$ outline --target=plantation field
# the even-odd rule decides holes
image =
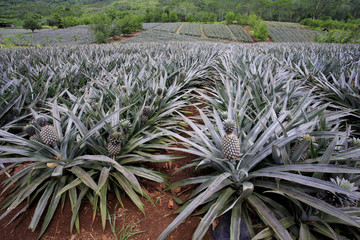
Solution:
[[[253,40],[252,39],[242,27],[238,25],[230,25],[228,26],[236,38],[237,41],[244,42],[253,42]]]
[[[237,25],[233,25],[227,26],[219,24],[210,24],[188,23],[177,23],[179,24],[171,23],[164,23],[154,28],[157,30],[160,30],[174,33],[179,31],[179,34],[200,37],[204,37],[218,39],[222,39],[243,42],[253,42],[252,39],[242,27]]]
[[[231,40],[236,40],[236,38],[229,28],[228,27],[224,25],[210,24],[205,24],[204,26],[204,30],[205,34],[207,37],[224,39]]]
[[[134,38],[131,38],[120,43],[125,43],[123,44],[130,43],[170,43],[189,42],[220,42],[220,39],[203,38],[199,37],[180,34],[177,34],[164,31],[159,31],[154,29],[150,29],[139,34]]]
[[[243,42],[253,42],[252,38],[241,26],[237,25],[230,25],[228,26],[220,24],[210,24],[188,23],[154,23],[154,25],[150,24],[145,26],[156,26],[151,28],[157,30],[191,36],[212,38]],[[314,42],[315,36],[323,33],[322,31],[318,31],[303,29],[301,25],[296,23],[276,22],[266,22],[269,26],[269,35],[271,39],[275,42]]]
[[[142,25],[142,29],[144,30],[148,30],[153,28],[163,23],[157,23],[153,22],[151,23],[143,23]]]
[[[265,21],[269,27],[283,27],[288,28],[303,29],[303,28],[299,23],[287,22],[283,22],[269,21]]]
[[[185,23],[184,25],[183,23],[180,32],[180,34],[183,34],[193,36],[201,37],[202,35],[200,29],[202,26],[201,24],[195,23]]]
[[[27,45],[34,46],[38,44],[42,46],[48,46],[71,45],[76,45],[89,44],[94,42],[94,38],[92,32],[89,27],[84,25],[85,26],[80,26],[72,27],[64,29],[52,29],[36,30],[33,34],[31,31],[23,29],[19,30],[15,29],[6,29],[6,36],[10,37],[9,41],[13,42],[17,45]]]
[[[320,31],[301,29],[297,29],[289,27],[269,27],[269,35],[271,39],[275,42],[313,42],[315,38],[316,35],[320,35],[324,32]]]
[[[14,37],[19,34],[32,34],[32,32],[31,30],[23,29],[18,29],[4,28],[0,28],[0,38],[10,37]],[[36,30],[37,32],[40,31],[46,31],[50,29],[43,29],[41,30]]]
[[[123,226],[132,229],[133,239],[211,239],[211,232],[224,227],[222,221],[215,230],[212,223],[221,216],[229,217],[231,223],[227,225],[233,239],[240,239],[239,234],[255,238],[306,239],[307,235],[319,238],[355,239],[360,233],[359,179],[360,143],[360,63],[359,59],[360,45],[317,44],[313,43],[263,43],[251,44],[212,42],[208,39],[156,30],[179,26],[162,24],[120,44],[68,46],[0,50],[0,178],[4,184],[0,189],[6,193],[0,196],[0,239],[37,239],[40,235],[45,239],[113,239]]]
[[[164,31],[168,32],[175,33],[177,30],[181,25],[181,23],[165,23],[161,24],[155,27],[156,30]]]

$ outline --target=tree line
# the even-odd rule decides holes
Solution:
[[[127,12],[145,15],[145,20],[152,21],[161,21],[164,12],[169,15],[171,11],[176,11],[179,21],[188,21],[187,17],[192,15],[195,21],[199,21],[200,16],[211,20],[221,21],[225,20],[225,14],[230,11],[243,14],[255,14],[264,20],[273,21],[279,21],[298,22],[303,19],[307,18],[324,20],[329,19],[342,21],[346,21],[350,18],[360,18],[360,0],[102,0],[98,1],[88,0],[10,0],[0,2],[0,19],[7,19],[15,22],[20,20],[24,20],[24,16],[28,13],[38,14],[44,17],[47,17],[56,13],[66,20],[71,21],[75,17],[79,18],[84,15],[91,15],[94,13],[101,13],[114,11]]]

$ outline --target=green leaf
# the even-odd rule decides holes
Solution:
[[[307,225],[303,223],[301,223],[300,230],[300,235],[299,240],[311,240],[311,235],[309,229]]]
[[[132,185],[130,185],[127,179],[119,173],[112,173],[112,174],[115,178],[119,184],[126,193],[138,208],[144,213],[144,206],[140,199],[134,190],[133,191]]]
[[[137,190],[141,193],[142,193],[142,190],[140,185],[134,174],[129,171],[129,170],[122,166],[114,160],[106,156],[100,155],[85,155],[83,156],[77,157],[77,158],[73,160],[77,160],[82,159],[90,161],[95,161],[108,162],[113,164],[116,170],[117,170],[127,178],[132,184],[136,186]]]
[[[254,195],[252,195],[248,197],[248,201],[254,208],[260,217],[261,218],[262,218],[265,223],[269,225],[280,239],[287,240],[292,239],[289,233],[286,229],[276,217],[275,217],[273,212],[258,198]]]
[[[107,184],[105,184],[100,190],[100,210],[102,222],[103,230],[104,232],[106,224],[107,204]]]
[[[96,192],[97,193],[99,193],[102,188],[107,181],[109,176],[110,168],[103,167],[101,172],[100,175],[98,182],[98,188]]]
[[[242,215],[241,217],[242,211],[242,203],[237,203],[232,209],[231,215],[230,234],[230,240],[240,240],[241,238],[241,227]]]
[[[342,220],[348,224],[356,227],[360,227],[360,224],[354,220],[351,216],[347,214],[333,206],[317,198],[308,195],[300,191],[296,190],[293,188],[281,185],[278,187],[275,183],[260,181],[255,181],[254,184],[256,186],[268,188],[284,193],[288,196],[292,198],[296,199],[324,212],[328,214],[336,217]]]
[[[50,223],[57,208],[60,200],[62,198],[56,197],[58,193],[63,187],[65,184],[67,178],[66,176],[62,176],[58,181],[51,200],[49,205],[47,213],[45,216],[39,236],[39,238],[42,236]]]
[[[350,174],[352,173],[356,174],[360,173],[360,169],[358,168],[347,167],[339,166],[331,164],[293,164],[291,165],[286,165],[278,166],[263,168],[259,171],[264,172],[282,172],[286,171],[305,172],[314,172],[333,173],[346,173]]]
[[[80,193],[72,210],[73,213],[71,219],[70,227],[70,231],[72,234],[73,227],[76,222],[76,226],[78,233],[79,231],[79,227],[78,223],[79,215],[79,211],[83,197],[85,196],[89,188],[84,185],[81,185],[80,188]]]
[[[225,180],[231,175],[228,173],[223,173],[218,176],[218,177],[214,179],[212,183],[203,193],[198,196],[184,209],[162,233],[158,238],[158,240],[162,240],[166,238],[167,235],[171,232],[187,218],[195,209],[203,203],[215,193],[224,187],[222,184],[224,180]]]
[[[54,179],[47,187],[44,192],[42,196],[39,200],[30,224],[29,223],[29,228],[33,231],[35,230],[42,215],[47,205],[49,199],[53,192],[56,182]]]
[[[198,239],[202,239],[205,234],[207,231],[210,225],[215,219],[219,214],[220,210],[223,208],[227,201],[230,196],[236,191],[229,187],[227,189],[223,190],[222,189],[222,194],[218,197],[217,201],[213,204],[202,219],[197,228],[193,236],[194,240]]]
[[[96,184],[92,178],[91,178],[90,174],[81,168],[76,166],[73,166],[70,171],[76,175],[85,185],[89,187],[96,192],[98,188]]]
[[[321,189],[330,191],[331,192],[336,192],[348,195],[349,196],[355,198],[360,198],[360,193],[350,191],[344,188],[332,183],[328,181],[324,181],[316,178],[304,176],[299,174],[295,174],[286,172],[263,172],[260,170],[249,174],[248,178],[261,177],[272,177],[277,179],[281,179],[308,186]]]
[[[322,157],[320,161],[320,164],[325,164],[329,163],[330,160],[332,155],[335,148],[335,146],[338,140],[338,137],[334,138],[327,148]],[[315,172],[313,175],[314,179],[315,178],[321,179],[323,175],[323,173],[319,172]]]
[[[274,231],[273,230],[269,228],[266,228],[260,232],[254,237],[251,239],[254,240],[267,239],[272,237],[274,235]],[[279,220],[281,224],[284,228],[288,228],[294,225],[295,223],[294,219],[291,215],[290,217],[283,218]]]

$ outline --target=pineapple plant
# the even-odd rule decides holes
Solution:
[[[115,132],[111,134],[108,139],[108,144],[107,148],[110,156],[113,157],[115,157],[117,155],[121,152],[121,134],[119,132]]]
[[[225,132],[225,134],[222,139],[222,151],[225,158],[231,161],[233,161],[237,159],[241,156],[240,147],[240,142],[238,137],[234,134],[235,126],[235,122],[229,119],[224,122],[224,126],[223,128]]]
[[[36,123],[38,124],[41,129],[39,134],[40,136],[41,141],[45,144],[51,146],[55,145],[56,141],[60,140],[59,139],[55,129],[52,126],[48,125],[48,121],[46,117],[42,116],[35,118]]]
[[[321,191],[316,194],[316,197],[336,207],[355,207],[356,205],[356,200],[360,200],[352,197],[346,194],[342,193],[337,193],[329,191]],[[358,190],[358,188],[354,186],[354,183],[352,183],[348,180],[344,178],[339,178],[337,175],[336,179],[332,178],[330,178],[330,182],[336,185],[349,191],[354,192]]]
[[[151,107],[149,106],[145,106],[142,112],[141,117],[141,122],[144,123],[148,121],[150,113],[151,113]]]

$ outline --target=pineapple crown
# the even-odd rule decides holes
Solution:
[[[333,183],[345,189],[353,192],[357,190],[359,188],[354,186],[354,183],[352,183],[348,180],[344,178],[342,178],[336,177],[336,179],[332,178],[329,180]]]
[[[116,145],[120,143],[121,139],[121,134],[119,132],[115,132],[109,135],[109,140],[112,144]]]
[[[222,111],[218,114],[220,114],[221,119],[226,120],[224,119],[228,119],[228,112],[226,111]]]
[[[125,130],[126,130],[130,129],[132,125],[131,126],[131,122],[127,119],[124,119],[120,120],[121,127]]]
[[[352,141],[354,145],[360,146],[360,138],[353,138]]]
[[[32,136],[36,134],[36,130],[35,127],[29,124],[30,125],[26,125],[24,128],[24,131],[28,136]]]
[[[304,140],[307,140],[311,142],[316,142],[315,137],[313,137],[307,134],[306,133],[303,137]]]
[[[48,123],[48,119],[44,116],[40,116],[36,118],[35,121],[40,127],[43,127],[47,125]]]
[[[223,128],[226,133],[226,134],[230,134],[234,132],[235,128],[235,122],[232,120],[228,119],[224,121],[223,126],[224,124]]]

